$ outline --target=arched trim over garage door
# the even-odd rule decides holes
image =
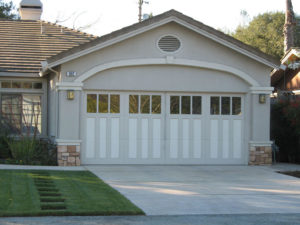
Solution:
[[[97,73],[110,69],[114,68],[123,67],[135,66],[148,65],[171,65],[184,66],[200,68],[204,68],[221,71],[227,72],[232,74],[240,78],[246,82],[252,87],[256,87],[260,86],[251,76],[244,72],[232,67],[220,64],[202,61],[193,60],[185,59],[176,59],[172,57],[167,57],[165,58],[159,58],[139,59],[135,59],[116,61],[109,63],[98,65],[89,70],[77,78],[74,82],[79,83],[83,82]]]

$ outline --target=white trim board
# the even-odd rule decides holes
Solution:
[[[59,146],[62,145],[71,145],[80,146],[82,141],[83,140],[71,140],[59,139],[55,139],[55,141]]]

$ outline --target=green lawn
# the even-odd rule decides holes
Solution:
[[[0,216],[33,216],[56,215],[144,215],[143,211],[138,208],[132,203],[118,192],[106,184],[92,173],[87,171],[39,171],[17,170],[0,170]]]

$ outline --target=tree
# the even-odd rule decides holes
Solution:
[[[300,18],[299,14],[298,17],[296,14],[295,18],[296,20],[295,35],[295,45],[296,47],[300,47]]]
[[[16,19],[19,17],[13,12],[15,8],[15,7],[12,2],[13,1],[11,1],[7,3],[6,3],[1,0],[0,1],[0,18],[12,19]]]
[[[295,42],[295,38],[294,34],[295,30],[296,22],[295,16],[293,10],[292,1],[290,0],[286,0],[286,11],[285,15],[284,34],[284,52],[286,53],[290,48],[294,46]]]
[[[257,48],[266,53],[275,56],[273,57],[281,58],[283,54],[284,42],[283,30],[285,19],[285,14],[281,12],[267,12],[254,17],[252,21],[247,25],[239,25],[235,31],[232,35],[235,38],[247,44]]]

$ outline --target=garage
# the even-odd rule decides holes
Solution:
[[[86,111],[83,118],[85,122],[84,129],[85,136],[83,146],[85,153],[82,157],[82,163],[87,164],[244,164],[245,156],[243,151],[244,137],[243,95],[229,95],[189,93],[137,92],[98,92],[86,92],[84,98]]]
[[[178,12],[172,10],[104,36],[53,57],[43,63],[44,74],[49,77],[48,100],[53,106],[48,109],[49,124],[48,129],[49,136],[54,139],[58,147],[58,165],[121,164],[202,165],[266,165],[272,162],[270,134],[270,94],[273,89],[270,85],[269,71],[279,66],[273,58],[231,37]]]

